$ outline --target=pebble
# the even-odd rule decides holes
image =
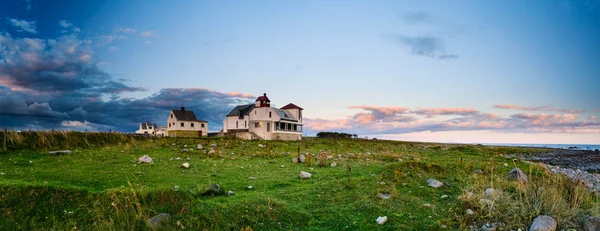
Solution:
[[[465,211],[466,215],[474,215],[474,211],[470,209],[468,209]]]
[[[383,225],[386,221],[387,222],[388,219],[387,216],[379,216],[376,220],[379,225]]]

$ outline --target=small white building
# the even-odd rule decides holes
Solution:
[[[167,137],[168,135],[168,131],[166,126],[159,126],[156,130],[156,136],[163,137]]]
[[[156,131],[158,128],[157,123],[149,122],[141,122],[139,126],[139,129],[134,133],[139,134],[143,134],[151,136],[155,136],[156,135]]]
[[[182,106],[180,110],[171,110],[167,122],[167,131],[169,137],[204,137],[208,136],[208,122],[204,120],[198,120],[196,116],[193,111],[186,110]]]
[[[237,106],[226,115],[223,126],[223,133],[226,135],[234,135],[240,138],[247,139],[278,140],[302,140],[302,108],[291,103],[281,108],[274,108],[270,106],[270,101],[266,94],[257,98],[254,104],[242,105]]]

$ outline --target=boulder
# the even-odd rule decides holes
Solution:
[[[292,160],[293,163],[298,163],[299,162],[298,157],[293,157]]]
[[[200,144],[198,144],[197,147],[198,150],[202,150],[203,148],[204,147]]]
[[[331,165],[331,167],[336,167],[337,165],[337,163],[336,162],[332,162]]]
[[[163,223],[169,220],[170,219],[170,215],[166,213],[161,213],[148,219],[146,222],[147,225],[152,228],[157,228],[162,227]]]
[[[526,174],[519,168],[513,168],[507,175],[507,177],[509,180],[521,182],[528,182],[528,179]]]
[[[555,231],[557,227],[557,223],[552,217],[544,215],[540,215],[534,219],[529,231]]]
[[[186,162],[187,163],[184,163],[180,166],[187,169],[190,167],[190,164]]]
[[[212,145],[211,143],[211,147],[217,147],[217,144],[213,143]]]
[[[189,150],[186,146],[186,148],[184,148],[183,147],[182,152],[189,152]]]
[[[304,171],[301,171],[299,177],[302,179],[307,179],[311,178],[312,174]]]
[[[144,155],[138,158],[138,160],[139,162],[144,163],[152,163],[153,159],[147,155]]]
[[[474,215],[475,214],[473,210],[469,209],[468,208],[465,212],[466,215]]]
[[[427,182],[429,186],[434,188],[438,188],[443,186],[443,183],[437,180],[431,178],[427,180]]]
[[[595,217],[591,216],[585,218],[581,226],[583,231],[596,231],[600,230],[600,217]]]
[[[173,189],[174,191],[178,191],[179,190],[179,186],[175,185]]]
[[[217,195],[222,193],[222,192],[218,184],[211,184],[210,186],[206,188],[202,194],[203,195]]]
[[[306,158],[305,155],[301,154],[298,158],[298,162],[301,163],[305,163]]]
[[[379,216],[376,220],[376,221],[379,225],[383,225],[386,221],[387,222],[388,219],[387,216]]]
[[[486,198],[487,196],[488,198],[493,196],[495,194],[495,190],[492,188],[487,188],[484,193]]]
[[[208,151],[208,155],[212,155],[216,152],[215,151],[214,149],[211,149]]]
[[[61,150],[57,151],[51,151],[48,153],[56,155],[63,154],[70,154],[73,152],[70,150]]]
[[[388,193],[379,193],[378,196],[382,199],[388,199],[392,196]]]
[[[235,195],[235,192],[230,190],[227,192],[227,196],[230,196]]]

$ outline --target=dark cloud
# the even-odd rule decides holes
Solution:
[[[405,23],[410,24],[416,24],[427,23],[432,22],[433,18],[430,14],[423,12],[409,11],[401,14],[400,13],[400,17]]]
[[[436,58],[439,59],[443,60],[456,59],[460,57],[457,55],[451,54],[448,54],[444,55],[440,55]]]
[[[170,110],[183,106],[195,112],[198,118],[209,121],[209,129],[220,129],[224,117],[234,105],[253,102],[254,96],[242,93],[224,93],[198,88],[185,88],[163,89],[148,97],[140,99],[122,98],[120,93],[143,91],[143,87],[131,86],[123,79],[116,79],[98,67],[90,40],[78,38],[77,34],[73,33],[54,39],[43,39],[14,37],[8,34],[0,34],[0,105],[0,127],[19,129],[76,129],[134,131],[140,121],[154,121],[165,125]],[[69,22],[58,22],[62,28],[74,28]]]

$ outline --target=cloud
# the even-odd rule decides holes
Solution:
[[[135,33],[136,31],[135,29],[131,28],[118,28],[114,31],[117,33],[123,33],[128,34]]]
[[[397,35],[392,35],[392,39],[403,46],[409,48],[410,52],[413,54],[432,58],[436,58],[442,60],[455,59],[460,56],[453,54],[444,54],[443,39],[438,37],[432,36],[409,36],[399,35],[395,34]]]
[[[68,33],[70,32],[77,33],[81,32],[79,28],[74,26],[71,22],[64,20],[60,20],[58,24],[59,24],[60,28],[61,27],[65,29],[61,30],[62,33]]]
[[[29,11],[30,11],[32,7],[31,0],[25,0],[26,6],[26,10]]]
[[[60,20],[59,23],[60,26],[64,28],[68,28],[73,26],[73,24],[65,20]]]
[[[153,31],[147,31],[139,33],[139,36],[146,38],[151,37],[155,35],[155,32]]]
[[[402,107],[379,107],[362,105],[348,107],[366,110],[366,112],[359,112],[345,118],[327,120],[323,119],[309,120],[310,122],[305,124],[305,131],[310,134],[320,131],[339,131],[364,134],[402,134],[418,132],[463,131],[474,131],[487,130],[499,132],[546,133],[566,132],[573,133],[600,133],[600,123],[596,116],[590,116],[583,120],[578,114],[567,113],[563,114],[525,113],[514,114],[507,117],[502,117],[497,114],[484,112],[471,108],[423,108],[412,110]],[[454,116],[447,119],[434,118],[439,115]]]
[[[408,11],[401,14],[400,17],[405,23],[410,24],[415,24],[428,23],[432,21],[434,17],[424,12]]]
[[[149,45],[151,42],[147,40],[144,42],[144,45]]]
[[[37,33],[36,28],[36,22],[34,21],[30,21],[14,19],[9,19],[9,23],[13,26],[17,28],[20,32],[24,32],[23,31],[35,34]]]
[[[551,111],[567,113],[582,113],[586,111],[582,110],[578,110],[566,109],[557,108],[550,106],[522,106],[511,104],[497,104],[493,105],[494,108],[512,110],[533,111]]]

